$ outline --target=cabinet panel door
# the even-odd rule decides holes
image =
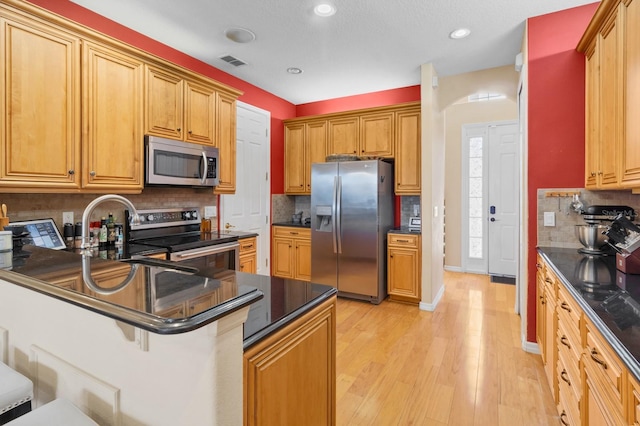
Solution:
[[[0,21],[1,34],[0,55],[2,63],[0,78],[2,85],[0,108],[2,113],[1,121],[3,125],[0,144],[2,158],[0,162],[0,176],[2,186],[44,187],[77,189],[80,185],[79,177],[80,155],[80,40],[74,36],[34,21],[24,22],[17,17],[15,21],[2,17]]]
[[[306,193],[311,194],[311,165],[314,163],[320,163],[325,162],[327,153],[327,125],[326,121],[306,123],[305,142],[306,154],[305,167],[306,165],[305,175]]]
[[[393,143],[394,141],[394,112],[382,113],[362,116],[360,119],[361,126],[360,139],[360,156],[393,157],[394,151]]]
[[[600,114],[600,166],[599,173],[600,187],[618,187],[618,161],[621,148],[622,128],[620,117],[621,112],[621,98],[622,88],[621,84],[622,54],[620,49],[621,43],[619,16],[617,13],[602,33],[600,39],[601,44],[600,83],[600,99],[601,103]]]
[[[178,76],[163,70],[149,66],[147,65],[145,95],[146,100],[145,111],[145,133],[163,137],[181,140],[183,139],[183,80]]]
[[[625,125],[622,154],[623,162],[622,178],[625,186],[640,187],[640,122],[637,118],[637,112],[640,108],[640,1],[635,0],[626,6],[624,32],[625,30],[624,43],[624,94],[624,125]]]
[[[419,280],[418,273],[418,250],[413,250],[391,247],[388,250],[388,291],[391,296],[399,296],[419,300],[420,294],[418,287]]]
[[[305,193],[305,125],[302,123],[296,123],[285,125],[285,156],[284,160],[285,166],[285,185],[284,189],[285,193],[298,194]]]
[[[419,110],[397,113],[396,120],[395,177],[395,194],[410,194],[419,195],[421,190],[421,115]]]
[[[215,113],[216,93],[212,88],[195,84],[190,82],[186,82],[185,89],[185,141],[210,145],[215,145],[214,135],[215,129]]]
[[[219,93],[216,98],[216,125],[217,145],[219,149],[220,167],[219,185],[215,189],[215,193],[220,194],[234,194],[236,189],[236,98],[225,94]]]
[[[346,118],[333,119],[329,120],[328,154],[339,154],[358,155],[359,135],[359,117],[350,117]]]
[[[85,42],[83,49],[83,124],[84,141],[82,182],[84,188],[143,189],[143,109],[142,105],[143,87],[143,63],[138,59],[99,45]]]
[[[306,281],[311,281],[311,244],[310,240],[295,240],[295,272],[295,278]]]
[[[586,138],[585,149],[585,187],[594,189],[597,185],[597,179],[599,167],[599,150],[600,144],[599,121],[600,91],[599,86],[600,78],[599,63],[600,59],[599,50],[599,44],[594,43],[590,50],[586,53],[586,77],[585,97],[586,101],[585,134]]]
[[[272,251],[273,256],[272,263],[272,275],[285,278],[294,278],[294,267],[293,263],[294,255],[294,249],[292,239],[288,238],[273,238]]]

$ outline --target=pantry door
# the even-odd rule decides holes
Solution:
[[[220,229],[226,229],[257,233],[257,273],[263,275],[269,275],[270,239],[269,217],[270,199],[270,113],[242,102],[237,102],[237,126],[236,193],[231,195],[220,195],[221,208]]]

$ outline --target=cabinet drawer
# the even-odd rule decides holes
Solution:
[[[558,305],[557,305],[559,321],[563,321],[565,324],[568,332],[574,333],[576,337],[580,337],[580,323],[582,311],[578,306],[573,298],[563,286],[559,284],[557,295],[558,301]]]
[[[580,420],[579,401],[575,400],[571,393],[566,391],[562,384],[560,384],[558,408],[558,413],[559,413],[562,425],[578,426],[581,424]]]
[[[640,425],[640,383],[637,382],[633,376],[629,375],[629,387],[628,396],[629,394],[628,408],[629,424],[634,425]]]
[[[257,241],[255,236],[250,238],[239,239],[240,253],[241,255],[246,254],[257,251],[256,245]]]
[[[624,379],[623,375],[625,371],[621,362],[611,350],[608,345],[591,323],[586,322],[586,345],[584,353],[584,360],[585,368],[589,368],[593,372],[598,384],[602,386],[604,391],[612,398],[612,402],[619,404],[619,410],[622,411],[622,406],[624,398]]]
[[[579,401],[582,393],[581,384],[581,376],[579,370],[579,365],[572,359],[567,357],[567,353],[565,352],[559,351],[557,365],[557,378],[559,386],[559,389],[564,388],[569,393],[575,401]]]
[[[568,333],[564,324],[559,321],[557,335],[558,340],[557,345],[559,354],[563,357],[565,365],[572,375],[574,380],[578,384],[579,376],[579,364],[582,351],[582,347],[576,340],[572,333]]]
[[[418,248],[419,235],[395,234],[388,234],[388,245],[404,247]]]
[[[277,226],[273,226],[272,232],[274,237],[285,237],[306,238],[310,238],[311,234],[310,228],[293,227]]]

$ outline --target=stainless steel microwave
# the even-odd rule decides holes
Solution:
[[[145,135],[145,185],[159,185],[205,187],[213,187],[219,185],[219,153],[218,148],[153,136]]]

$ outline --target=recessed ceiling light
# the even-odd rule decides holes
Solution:
[[[461,28],[455,30],[450,33],[449,37],[453,39],[461,39],[466,37],[470,35],[470,30],[466,28]]]
[[[291,67],[287,69],[287,72],[291,74],[299,74],[303,73],[303,70],[299,68],[295,67]]]
[[[230,28],[225,31],[225,35],[228,39],[233,41],[237,43],[248,43],[252,41],[256,38],[255,34],[251,31],[243,28]]]
[[[324,17],[332,16],[336,12],[336,8],[333,5],[324,3],[326,4],[320,4],[314,7],[314,13],[319,16]]]

